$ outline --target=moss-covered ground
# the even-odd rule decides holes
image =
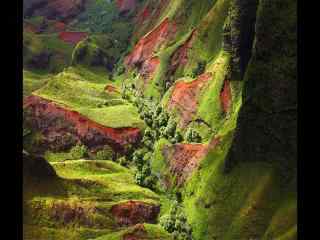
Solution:
[[[144,124],[142,120],[140,120],[136,109],[133,105],[122,99],[120,93],[116,92],[108,92],[105,88],[107,84],[108,84],[120,89],[120,82],[109,80],[106,71],[100,68],[96,69],[91,69],[81,66],[67,68],[66,70],[51,78],[46,85],[33,93],[33,94],[61,105],[66,108],[76,111],[94,121],[105,126],[114,128],[127,127],[134,127],[143,128]]]
[[[24,187],[24,239],[62,239],[66,237],[69,239],[84,239],[93,238],[110,233],[113,238],[131,230],[118,227],[109,210],[114,204],[128,200],[138,200],[150,203],[158,204],[160,200],[160,196],[148,189],[139,186],[135,184],[132,170],[131,170],[111,161],[87,160],[74,160],[63,162],[51,162],[59,177],[53,180],[48,181],[32,182]],[[146,239],[157,239],[161,236],[166,237],[165,239],[169,239],[168,235],[159,227],[151,225],[145,225],[149,238]],[[65,214],[69,211],[82,211],[78,217],[70,217],[69,220]],[[110,239],[107,236],[100,239]]]

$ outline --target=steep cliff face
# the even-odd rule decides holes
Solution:
[[[196,129],[202,138],[202,144],[186,143],[167,143],[161,139],[156,143],[152,162],[153,170],[168,188],[177,190],[182,193],[182,201],[187,210],[188,219],[193,227],[193,238],[198,239],[226,239],[275,238],[294,239],[296,235],[296,192],[295,188],[296,174],[296,85],[296,4],[293,0],[281,3],[274,1],[225,1],[219,0],[210,2],[198,1],[170,1],[168,8],[158,7],[160,13],[157,22],[148,4],[140,11],[140,16],[145,16],[147,20],[137,19],[142,23],[149,20],[146,36],[142,36],[125,60],[129,72],[135,69],[140,73],[136,79],[136,85],[142,88],[146,98],[152,97],[160,100],[161,104],[175,120],[179,131],[185,133],[188,128]],[[146,81],[141,66],[148,65],[149,59],[157,57],[161,62],[153,67],[151,77]],[[161,29],[167,21],[175,24],[173,38],[161,38]],[[284,218],[284,211],[290,215],[290,221],[276,227],[276,222]],[[208,150],[206,145],[215,139],[219,139],[217,146]],[[150,46],[142,44],[148,37],[153,35]],[[142,33],[141,29],[136,31],[136,36]],[[189,14],[189,20],[185,19],[184,14]]]

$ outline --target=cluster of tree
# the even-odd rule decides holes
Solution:
[[[165,138],[172,143],[178,143],[183,141],[183,136],[177,128],[177,124],[173,117],[170,117],[168,113],[162,108],[160,104],[157,105],[153,111],[151,106],[140,101],[136,101],[136,105],[141,118],[144,120],[148,127],[145,131],[143,141],[147,148],[152,148],[154,143],[160,138]]]
[[[141,142],[142,146],[133,153],[132,157],[128,157],[126,161],[131,158],[132,162],[136,165],[137,169],[135,177],[136,183],[142,186],[155,189],[157,177],[151,173],[150,163],[153,155],[155,142],[161,138],[165,138],[173,144],[182,142],[184,139],[181,133],[177,128],[177,124],[173,117],[172,117],[163,109],[161,105],[143,97],[138,92],[134,84],[124,85],[122,89],[122,97],[136,106],[141,119],[143,119],[147,125]],[[198,132],[191,128],[189,128],[185,135],[185,139],[189,142],[201,142],[201,137]]]
[[[137,168],[137,170],[135,174],[135,181],[138,185],[149,188],[154,190],[156,188],[157,178],[151,171],[150,162],[152,155],[152,153],[147,150],[148,149],[142,148],[134,152],[133,157],[132,159]]]
[[[185,134],[185,138],[187,142],[200,143],[201,143],[202,139],[202,138],[198,132],[194,129],[192,128],[188,128],[188,129]]]
[[[192,229],[190,225],[188,224],[187,219],[184,213],[182,208],[178,203],[177,201],[174,201],[169,212],[169,214],[163,215],[160,219],[160,224],[167,232],[172,233],[173,238],[176,240],[192,240]]]
[[[79,159],[88,157],[88,149],[85,145],[79,144],[76,145],[70,149],[70,153],[69,151],[70,157],[72,159]]]

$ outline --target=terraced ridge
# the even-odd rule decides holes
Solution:
[[[156,223],[159,210],[159,203],[160,197],[155,193],[148,189],[140,187],[134,183],[133,172],[129,169],[123,167],[111,161],[89,160],[73,160],[75,161],[55,162],[51,163],[56,172],[58,177],[54,178],[49,181],[31,181],[24,189],[24,239],[63,239],[67,238],[80,240],[85,239],[128,239],[129,235],[140,235],[145,239],[172,239],[157,225],[151,225],[146,223]],[[122,206],[127,214],[132,215],[132,221],[125,224],[119,222],[117,213],[121,212]],[[137,229],[142,229],[138,234]],[[128,208],[129,203],[132,207]]]

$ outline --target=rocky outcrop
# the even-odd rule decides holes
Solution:
[[[281,164],[285,175],[293,173],[292,168],[296,168],[297,156],[297,65],[297,46],[296,41],[297,37],[296,20],[296,2],[288,0],[279,2],[275,0],[269,1],[264,0],[259,2],[258,18],[257,16],[255,43],[253,47],[251,59],[246,71],[245,76],[246,81],[244,86],[243,105],[240,111],[234,141],[226,161],[226,170],[230,170],[237,163],[245,161],[258,161],[273,162],[277,164]]]
[[[162,151],[164,156],[167,160],[169,164],[169,169],[172,175],[174,175],[176,180],[175,184],[178,186],[184,185],[183,184],[191,174],[191,173],[197,169],[202,159],[207,155],[208,151],[213,149],[220,142],[220,138],[215,138],[208,144],[189,144],[183,143],[175,144],[171,146],[165,146]]]
[[[44,137],[44,145],[57,151],[67,148],[75,144],[75,142],[80,142],[92,149],[100,146],[109,145],[113,148],[114,151],[124,152],[128,149],[125,146],[139,142],[140,138],[140,129],[136,128],[110,128],[97,123],[89,119],[75,111],[69,110],[49,101],[37,96],[29,96],[24,103],[24,107],[28,113],[27,121],[31,126],[31,128],[40,131]]]
[[[153,77],[156,70],[160,63],[160,59],[157,57],[153,57],[143,62],[140,72],[141,76],[144,80],[144,84],[146,84],[148,80],[152,78]]]
[[[176,27],[174,23],[170,22],[167,17],[162,23],[145,36],[141,38],[135,46],[131,53],[125,58],[124,62],[127,67],[136,67],[140,69],[144,61],[153,57],[153,55],[162,44],[173,38],[176,32]]]
[[[220,100],[222,108],[225,114],[226,113],[229,111],[229,110],[231,106],[232,100],[232,95],[231,91],[230,82],[229,80],[225,80],[224,83],[224,85],[221,92],[220,93]]]
[[[139,201],[127,201],[129,202],[125,202],[114,205],[111,209],[111,212],[114,217],[119,225],[124,226],[134,225],[140,223],[155,223],[158,215],[160,211],[160,206],[155,205]]]
[[[188,61],[188,50],[191,49],[193,43],[195,39],[197,34],[196,30],[193,30],[190,36],[185,42],[182,46],[180,46],[172,56],[170,61],[170,65],[168,74],[171,75],[173,75],[178,67],[186,65]]]
[[[180,117],[180,122],[179,120],[178,126],[182,128],[186,127],[187,125],[192,119],[195,115],[197,111],[198,102],[198,98],[201,91],[212,78],[212,73],[205,73],[201,75],[196,79],[190,82],[179,81],[173,86],[173,90],[168,104],[168,109],[171,111],[176,110]]]
[[[255,28],[256,14],[259,0],[236,0],[231,3],[229,22],[230,23],[227,36],[230,38],[224,38],[228,42],[227,45],[232,54],[232,69],[234,73],[240,74],[240,78],[243,77],[248,63],[250,59],[252,47],[255,35]]]

